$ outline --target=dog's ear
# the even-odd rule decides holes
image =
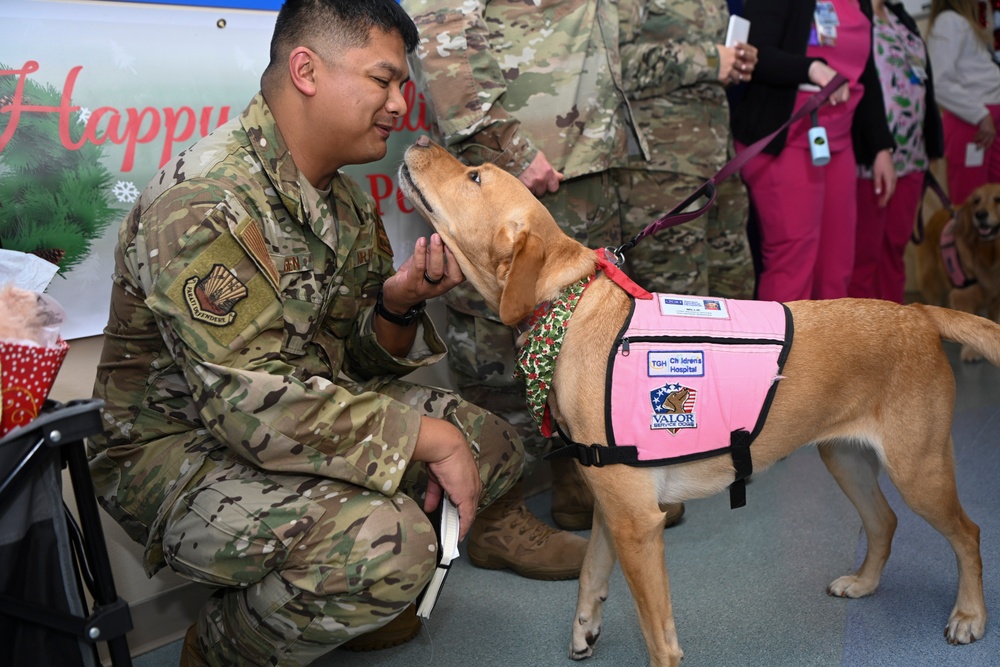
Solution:
[[[545,256],[545,245],[541,237],[526,230],[521,230],[516,235],[513,242],[513,252],[506,278],[500,298],[499,315],[502,322],[508,325],[514,325],[532,312],[536,305],[536,287]]]

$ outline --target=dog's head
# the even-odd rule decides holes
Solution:
[[[1000,237],[1000,183],[990,183],[981,186],[974,191],[962,206],[958,214],[964,228],[971,238],[977,238],[981,241],[992,241]]]
[[[398,180],[402,191],[453,252],[464,274],[504,323],[513,324],[530,314],[536,304],[553,298],[567,285],[594,271],[594,253],[564,234],[546,209],[516,177],[491,164],[467,166],[424,136],[405,152]]]

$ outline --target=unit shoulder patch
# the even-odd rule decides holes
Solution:
[[[233,271],[220,264],[215,264],[206,276],[202,277],[195,275],[185,281],[183,289],[185,302],[193,318],[215,326],[228,326],[236,317],[233,307],[248,295],[248,289]]]

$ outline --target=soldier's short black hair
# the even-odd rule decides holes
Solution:
[[[417,29],[412,20],[395,0],[286,0],[278,13],[270,47],[270,61],[269,69],[284,64],[279,62],[294,48],[301,45],[316,47],[319,39],[330,41],[342,47],[353,48],[364,47],[369,41],[372,28],[378,28],[384,32],[396,32],[401,36],[407,53],[412,53],[416,47],[419,39]]]

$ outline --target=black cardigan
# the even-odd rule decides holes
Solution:
[[[792,115],[799,84],[809,83],[808,68],[815,59],[806,55],[809,36],[815,10],[815,0],[747,0],[743,14],[751,23],[749,43],[757,47],[759,60],[745,94],[732,115],[732,129],[734,138],[745,145],[749,145],[775,131]],[[878,151],[895,148],[895,143],[888,126],[878,74],[870,51],[860,82],[866,91],[855,110],[852,126],[852,136],[856,163],[871,166]],[[785,146],[788,130],[781,133],[763,150],[777,156]],[[870,20],[872,16],[871,0],[859,0],[861,10]]]

